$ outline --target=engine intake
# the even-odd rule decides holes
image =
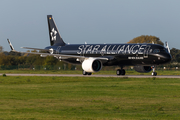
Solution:
[[[92,58],[87,58],[89,59],[84,60],[82,64],[82,69],[87,72],[97,72],[101,70],[102,66],[102,64],[100,60]]]
[[[151,71],[152,70],[151,66],[134,66],[135,71],[142,73],[147,73]]]

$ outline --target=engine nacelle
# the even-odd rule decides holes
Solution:
[[[151,71],[152,70],[151,66],[134,66],[135,71],[142,73],[147,73]]]
[[[87,72],[92,72],[90,73],[94,72],[97,72],[101,70],[102,66],[102,64],[100,60],[93,58],[89,58],[85,60],[84,60],[82,64],[82,69]]]

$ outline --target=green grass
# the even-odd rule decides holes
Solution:
[[[10,73],[15,74],[21,73],[24,74],[22,73],[27,74],[82,74],[82,71],[80,70],[34,70],[36,71],[32,70],[0,70],[1,75],[2,74],[6,74]],[[157,70],[155,71],[159,74],[157,75],[180,75],[180,71],[178,70]],[[139,73],[133,70],[126,70],[126,75],[151,75],[151,72],[147,73]],[[116,75],[116,70],[112,71],[100,70],[102,71],[96,72],[98,73],[93,73],[93,74],[112,75]]]
[[[97,120],[114,120],[119,119],[124,120],[159,120],[180,119],[180,79],[150,78],[141,79],[139,78],[116,78],[74,77],[12,77],[8,76],[4,77],[0,76],[0,120],[9,119],[30,119],[34,120],[38,119],[45,120],[54,119],[54,120],[58,119]]]

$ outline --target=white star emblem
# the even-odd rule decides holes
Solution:
[[[51,34],[51,41],[56,41],[56,37],[57,31],[53,28],[50,34]]]

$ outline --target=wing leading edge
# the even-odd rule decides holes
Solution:
[[[42,57],[51,56],[64,60],[62,59],[74,58],[78,60],[84,60],[89,58],[91,57],[89,57],[88,57],[76,55],[72,55],[58,54],[51,54],[51,50],[36,48],[24,47],[20,47],[26,49],[30,49],[43,51],[50,52],[48,53],[31,52],[20,52],[15,50],[12,44],[8,38],[7,40],[10,46],[11,50],[12,51],[21,53],[26,54],[33,54],[40,55]],[[109,60],[109,58],[103,57],[92,57],[91,58],[95,58],[100,60],[107,61]]]

